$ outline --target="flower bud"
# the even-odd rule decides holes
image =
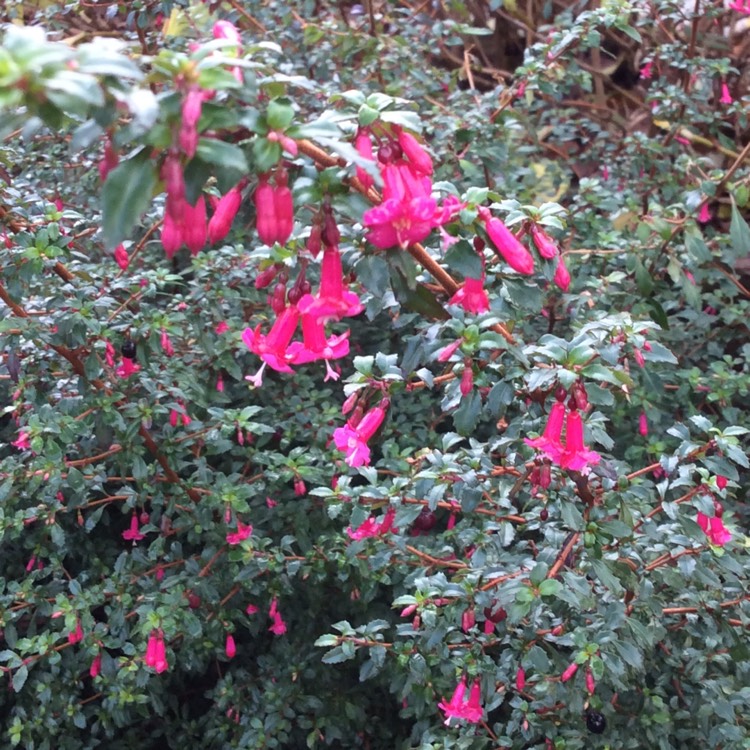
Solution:
[[[587,669],[585,677],[586,686],[588,693],[592,695],[595,691],[595,681],[591,669]]]
[[[460,391],[463,396],[467,396],[473,390],[473,369],[470,363],[464,367],[460,383]]]
[[[513,269],[522,274],[529,275],[534,272],[534,262],[533,258],[527,249],[499,219],[490,216],[485,222],[485,228],[490,239],[494,246],[496,251]]]
[[[526,681],[525,670],[521,667],[519,667],[516,674],[516,687],[519,692],[523,691],[525,687]]]
[[[558,248],[553,239],[543,230],[537,225],[531,226],[531,235],[535,245],[543,258],[550,260],[556,257],[559,252]]]
[[[359,130],[355,138],[354,146],[360,156],[369,161],[374,161],[373,147],[371,138],[368,131],[364,130]],[[356,167],[356,175],[359,180],[366,189],[370,189],[374,183],[374,177],[361,167]]]
[[[574,662],[569,665],[562,674],[560,679],[563,683],[569,680],[574,676],[578,669],[578,665]]]
[[[241,204],[241,192],[243,185],[240,183],[228,191],[218,202],[213,215],[208,224],[208,230],[207,234],[209,243],[214,244],[224,239],[230,231],[233,222]]]
[[[554,277],[554,282],[563,292],[567,292],[569,289],[571,281],[570,273],[565,265],[562,256],[558,262]]]
[[[260,181],[253,198],[256,211],[256,227],[260,240],[266,245],[271,246],[275,243],[277,234],[276,227],[276,221],[274,191],[273,187],[269,184],[266,177],[261,177]]]
[[[431,175],[433,171],[432,159],[415,137],[399,128],[398,131],[398,143],[404,153],[416,170],[425,175]]]
[[[167,256],[167,258],[171,259],[183,243],[183,236],[182,225],[174,220],[168,212],[164,215],[164,220],[161,231],[161,242]]]
[[[206,210],[204,196],[201,194],[193,207],[185,200],[184,207],[184,212],[183,235],[184,241],[190,250],[193,256],[197,255],[205,246],[207,237],[207,229]]]

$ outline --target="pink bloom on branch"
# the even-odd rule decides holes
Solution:
[[[232,659],[236,654],[236,646],[235,641],[232,634],[227,634],[226,638],[225,647],[225,653],[228,659]]]
[[[444,723],[448,726],[452,718],[465,720],[471,723],[478,723],[482,720],[483,711],[481,705],[481,686],[478,680],[473,681],[468,699],[464,700],[467,686],[465,675],[458,684],[449,702],[442,701],[437,705],[444,713],[446,718]]]
[[[416,171],[424,175],[432,175],[433,171],[433,166],[432,159],[415,137],[409,133],[398,127],[398,142],[409,161],[414,167]]]
[[[102,657],[101,652],[98,652],[91,663],[89,673],[92,678],[96,677],[100,674],[101,670]]]
[[[707,200],[702,203],[701,204],[699,212],[697,219],[700,223],[706,223],[710,221],[712,217],[708,204]]]
[[[291,306],[284,309],[282,313],[278,316],[267,335],[260,334],[260,324],[255,330],[248,328],[242,333],[242,338],[247,347],[257,355],[275,371],[292,373],[292,369],[289,365],[292,359],[288,351],[290,343],[300,318],[300,312],[296,306]]]
[[[207,236],[209,244],[214,244],[224,239],[230,231],[233,222],[240,208],[242,197],[242,190],[244,187],[244,180],[229,190],[225,195],[220,198],[217,204],[213,215],[208,223]]]
[[[560,256],[554,276],[554,282],[563,292],[567,292],[569,289],[571,281],[571,276],[562,258]]]
[[[492,244],[498,253],[513,269],[522,274],[529,275],[534,272],[534,259],[528,250],[506,226],[503,222],[487,213],[485,220],[485,228]]]
[[[121,242],[116,248],[114,252],[114,258],[117,264],[123,271],[127,269],[130,261],[127,251]]]
[[[371,537],[380,536],[392,530],[395,517],[395,509],[390,507],[379,523],[373,515],[367,519],[358,527],[354,530],[350,527],[346,528],[346,533],[351,539],[356,541]]]
[[[639,431],[642,437],[646,437],[649,432],[648,421],[645,411],[642,411],[639,417]]]
[[[569,680],[574,676],[578,669],[578,665],[574,662],[569,665],[564,671],[561,676],[561,682],[565,682]]]
[[[205,200],[202,193],[198,198],[194,206],[185,201],[183,205],[183,228],[182,233],[184,242],[190,250],[192,255],[195,256],[205,247],[207,238],[207,224]]]
[[[601,457],[597,452],[590,450],[584,445],[583,424],[579,410],[573,410],[568,413],[566,424],[565,449],[559,463],[562,468],[587,473],[590,464],[594,465],[599,463]]]
[[[273,598],[269,611],[269,616],[273,621],[272,625],[268,629],[276,635],[284,635],[287,631],[287,627],[281,615],[278,611],[277,598]]]
[[[19,431],[17,440],[10,443],[19,450],[29,450],[31,446],[29,438],[29,434],[25,431]]]
[[[525,687],[526,682],[526,678],[525,671],[522,667],[519,667],[517,671],[516,678],[516,687],[519,692],[523,691]]]
[[[459,339],[454,342],[446,346],[439,351],[437,355],[437,362],[447,362],[459,348],[463,342],[463,339]]]
[[[640,75],[640,79],[647,80],[651,78],[653,74],[653,65],[654,65],[653,61],[649,61],[641,68]]]
[[[368,131],[364,130],[359,130],[355,138],[354,145],[356,150],[361,157],[374,163],[375,159],[373,152],[373,146],[371,138]],[[356,166],[356,175],[359,180],[366,189],[372,188],[374,181],[373,176],[361,167]]]
[[[589,694],[593,695],[595,691],[595,680],[593,675],[591,669],[587,669],[585,676],[586,687]]]
[[[248,604],[245,611],[248,616],[251,616],[255,614],[259,611],[259,608],[255,605],[251,603],[252,604]]]
[[[433,227],[433,217],[437,208],[436,200],[430,198],[417,198],[407,202],[389,199],[365,212],[363,216],[363,222],[368,229],[367,240],[378,248],[385,249],[397,246],[404,248],[423,240],[429,235]]]
[[[355,316],[362,312],[364,306],[356,294],[346,289],[343,279],[343,268],[338,247],[328,245],[324,250],[321,266],[321,277],[319,293],[314,297],[308,294],[302,297],[298,304],[301,313],[317,317],[322,322]]]
[[[180,147],[189,159],[194,156],[197,148],[198,140],[197,126],[201,115],[203,99],[203,92],[198,88],[191,88],[185,97],[182,104],[182,119],[179,137]]]
[[[117,368],[116,373],[117,376],[122,379],[127,379],[131,375],[140,371],[141,367],[128,357],[123,357],[121,365]]]
[[[467,364],[464,368],[459,386],[462,396],[467,396],[473,389],[473,369],[471,364]]]
[[[227,39],[233,41],[239,46],[241,45],[241,38],[237,27],[231,22],[224,20],[219,20],[214,24],[212,32],[215,39]]]
[[[720,475],[716,475],[716,483],[719,490],[724,490],[728,483],[727,477]]]
[[[176,220],[170,213],[165,212],[164,220],[162,225],[161,234],[161,242],[166,254],[167,258],[171,259],[183,244],[184,238],[183,226],[181,222]]]
[[[106,341],[105,346],[105,360],[108,367],[113,367],[115,363],[115,349],[110,341]]]
[[[337,449],[346,453],[346,462],[349,466],[354,467],[370,464],[370,450],[367,443],[379,428],[384,420],[385,416],[385,409],[379,406],[371,409],[366,413],[356,426],[352,426],[350,419],[345,426],[336,429],[333,436]]]
[[[721,85],[721,96],[719,100],[721,104],[730,105],[733,103],[733,99],[729,91],[728,85],[724,81]]]
[[[542,229],[537,225],[531,226],[531,233],[533,241],[540,255],[544,258],[550,260],[554,259],[559,254],[559,250],[553,239]]]
[[[139,521],[135,511],[131,518],[130,528],[122,533],[122,537],[127,541],[133,541],[133,542],[142,540],[145,536],[140,530]]]
[[[564,402],[556,401],[551,410],[542,436],[532,439],[526,438],[524,442],[530,446],[545,453],[553,462],[558,463],[562,456],[564,449],[561,438],[566,411]]]
[[[239,545],[240,543],[250,537],[253,531],[253,526],[250,524],[245,525],[238,519],[236,532],[227,533],[226,538],[227,543],[231,546]]]
[[[148,640],[146,654],[144,660],[145,664],[155,669],[156,673],[162,673],[168,669],[168,664],[166,656],[166,649],[162,630],[152,630]]]
[[[725,527],[722,519],[719,516],[709,517],[700,511],[697,516],[697,523],[708,537],[711,544],[718,546],[723,546],[731,540],[731,533]]]
[[[489,310],[489,299],[487,293],[484,288],[484,278],[480,279],[466,278],[465,282],[459,290],[450,298],[449,303],[459,305],[468,312],[475,314],[480,314]]]
[[[163,350],[166,356],[171,357],[174,355],[174,349],[166,329],[162,328],[161,332],[160,343]]]
[[[79,618],[76,622],[76,626],[74,630],[68,633],[68,643],[72,645],[78,643],[82,640],[84,636],[81,624]]]
[[[229,326],[225,321],[221,321],[217,323],[214,329],[216,334],[222,334],[229,331]]]

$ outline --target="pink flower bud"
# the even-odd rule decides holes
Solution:
[[[424,175],[431,175],[433,171],[432,159],[415,137],[399,128],[398,133],[398,141],[399,145],[410,162],[416,170]]]
[[[161,346],[166,356],[171,357],[174,355],[174,349],[171,343],[171,341],[166,330],[162,327],[161,336],[161,341],[160,339]]]
[[[102,656],[100,651],[94,658],[91,664],[89,672],[90,676],[93,678],[97,677],[100,673],[101,670]]]
[[[274,198],[277,226],[277,232],[276,241],[283,246],[288,240],[293,230],[293,201],[291,191],[286,185],[276,187]]]
[[[232,41],[239,45],[241,44],[241,38],[238,30],[235,25],[228,21],[224,20],[218,20],[213,27],[213,37],[216,39],[227,39]]]
[[[720,475],[716,475],[716,483],[719,490],[723,490],[726,488],[728,481],[727,477]]]
[[[463,396],[467,396],[473,390],[473,369],[471,365],[465,365],[460,382],[460,391]]]
[[[571,276],[561,256],[558,262],[554,276],[554,282],[563,292],[567,292],[569,289],[571,281]]]
[[[303,480],[298,476],[294,481],[294,492],[296,496],[304,496],[306,493],[306,486]]]
[[[216,388],[217,392],[223,392],[225,388],[224,380],[222,374],[223,373],[219,373],[217,377],[216,384]]]
[[[77,643],[81,641],[84,635],[80,621],[81,620],[77,620],[75,629],[68,633],[68,642],[72,645]]]
[[[636,347],[634,347],[633,355],[636,362],[641,368],[645,368],[645,360],[641,351],[641,350]]]
[[[182,226],[174,220],[169,213],[165,213],[164,220],[161,231],[161,242],[167,256],[170,260],[183,244],[183,237]]]
[[[98,169],[101,181],[104,182],[107,177],[109,172],[117,166],[119,162],[119,157],[114,148],[110,139],[108,138],[105,143],[104,154],[102,159],[98,165]]]
[[[590,669],[587,668],[585,678],[586,686],[588,693],[593,695],[595,691],[595,681],[592,673]]]
[[[197,148],[198,138],[197,125],[201,115],[203,99],[203,92],[198,88],[192,88],[187,94],[183,101],[182,108],[182,121],[179,136],[180,147],[185,154],[189,159],[194,156]]]
[[[236,654],[236,646],[235,641],[232,634],[227,634],[225,646],[225,651],[227,658],[232,659]]]
[[[417,604],[409,605],[402,610],[399,617],[409,617],[415,612],[417,608]]]
[[[475,624],[475,612],[473,606],[469,606],[462,614],[461,625],[463,631],[468,633]]]
[[[448,361],[455,352],[456,352],[463,342],[463,339],[459,339],[454,342],[446,346],[438,352],[437,359],[438,362],[444,362]]]
[[[704,201],[701,205],[697,219],[701,223],[706,223],[710,221],[712,217],[710,210],[709,211],[708,201]]]
[[[574,662],[569,665],[562,674],[560,679],[563,683],[569,680],[574,676],[578,669],[578,665]]]
[[[208,224],[208,239],[209,243],[214,244],[222,240],[226,237],[230,230],[235,217],[240,207],[242,198],[241,193],[244,184],[240,183],[229,190],[218,202],[216,206],[215,211]]]
[[[195,206],[191,206],[186,200],[183,209],[183,240],[190,250],[192,255],[195,256],[205,247],[207,238],[207,224],[205,200],[202,193],[196,202]]]
[[[179,223],[182,219],[182,205],[185,199],[185,187],[183,170],[182,165],[179,160],[175,155],[170,154],[164,161],[161,172],[161,176],[164,181],[167,194],[167,212]]]
[[[554,258],[558,255],[559,251],[557,246],[553,239],[543,230],[537,225],[532,225],[531,230],[532,238],[541,256],[546,259],[550,260]]]
[[[359,397],[359,392],[356,391],[348,396],[341,408],[342,414],[346,415],[353,409],[356,404]]]
[[[356,135],[354,145],[356,150],[364,159],[374,162],[373,145],[368,131],[364,130],[360,130]],[[370,189],[374,183],[374,177],[361,167],[356,167],[356,175],[358,179],[366,189]]]
[[[129,264],[129,257],[127,251],[122,243],[117,246],[114,252],[114,258],[117,264],[123,271],[127,269]]]
[[[642,411],[639,417],[639,431],[642,436],[647,436],[649,432],[648,422],[646,412]]]
[[[271,246],[276,242],[277,232],[274,192],[273,187],[269,184],[266,177],[261,177],[260,181],[253,198],[256,211],[256,227],[259,238],[266,245]]]
[[[519,692],[524,690],[526,682],[525,670],[521,667],[519,667],[516,674],[516,687]]]
[[[530,253],[501,220],[488,216],[485,222],[485,228],[495,250],[513,269],[522,274],[529,275],[534,272],[534,260]]]

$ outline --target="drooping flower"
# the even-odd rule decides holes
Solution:
[[[519,667],[516,674],[516,687],[519,692],[523,691],[525,687],[526,681],[526,676],[525,671],[523,667]]]
[[[724,525],[722,518],[718,516],[709,517],[700,511],[697,516],[697,523],[708,537],[711,544],[718,546],[722,546],[731,540],[731,534]]]
[[[373,151],[373,144],[368,130],[359,130],[355,137],[354,145],[356,150],[361,157],[369,161],[375,162]],[[374,177],[362,167],[356,166],[356,175],[366,190],[370,189],[374,183]]]
[[[563,683],[569,680],[574,676],[578,669],[579,664],[573,662],[565,669],[560,678]]]
[[[165,213],[161,231],[161,242],[168,259],[172,258],[182,245],[184,240],[182,221],[178,221],[169,213]]]
[[[450,344],[444,347],[438,352],[437,357],[437,362],[447,362],[459,348],[463,342],[463,339],[458,339]]]
[[[481,721],[483,713],[481,705],[481,686],[478,680],[473,681],[468,699],[464,699],[467,686],[465,675],[455,689],[450,701],[446,703],[444,698],[437,706],[446,714],[445,725],[449,726],[451,718],[462,719],[472,723],[477,723]]]
[[[19,431],[17,440],[10,442],[13,446],[20,450],[29,450],[31,446],[28,432],[21,430],[23,431]]]
[[[225,653],[228,659],[232,659],[236,654],[236,646],[235,641],[232,634],[227,634],[226,638],[225,647]]]
[[[203,194],[200,194],[194,206],[185,200],[183,206],[183,240],[189,249],[192,256],[195,256],[205,247],[207,238],[207,223],[205,201]]]
[[[115,363],[115,349],[110,341],[105,341],[105,360],[108,367],[113,367]]]
[[[123,271],[127,269],[130,261],[127,251],[121,242],[116,248],[114,252],[114,258],[117,264]]]
[[[716,484],[719,490],[724,490],[728,483],[727,477],[720,475],[716,475]]]
[[[642,437],[646,437],[649,432],[648,421],[645,411],[642,411],[639,417],[639,431]]]
[[[562,257],[560,256],[554,276],[554,282],[563,292],[567,292],[569,289],[571,281],[571,277]]]
[[[532,439],[526,438],[524,442],[528,445],[543,452],[554,462],[559,462],[561,458],[565,448],[562,443],[562,433],[566,410],[564,402],[556,401],[551,410],[544,430],[542,436]]]
[[[122,362],[115,372],[117,376],[122,379],[127,379],[131,375],[140,371],[140,366],[135,363],[133,359],[123,356]]]
[[[253,531],[253,526],[250,524],[244,525],[238,518],[237,525],[237,531],[235,532],[227,533],[226,538],[227,543],[231,546],[239,545],[240,543],[250,537]]]
[[[152,630],[148,640],[146,654],[144,660],[145,664],[153,668],[158,673],[162,673],[168,669],[168,664],[166,654],[166,649],[162,630]]]
[[[584,443],[582,419],[579,410],[571,410],[568,414],[566,422],[565,448],[559,462],[562,468],[586,473],[590,465],[598,464],[601,458],[600,454],[587,448]]]
[[[177,427],[178,423],[181,422],[183,426],[188,426],[192,421],[187,412],[184,402],[178,400],[179,409],[172,409],[170,413],[170,424],[173,428]]]
[[[269,609],[269,616],[273,621],[272,625],[268,629],[276,635],[284,635],[287,631],[287,626],[278,610],[277,598],[274,598]]]
[[[380,405],[369,410],[354,427],[350,419],[344,427],[337,428],[334,432],[334,439],[337,449],[346,453],[346,462],[349,466],[354,467],[370,464],[370,451],[367,442],[379,428],[385,417],[385,410]]]
[[[243,332],[242,338],[247,347],[257,355],[274,370],[290,373],[294,371],[289,365],[292,359],[288,349],[300,318],[300,312],[296,306],[288,306],[278,316],[267,335],[260,334],[260,324],[254,329],[248,328]]]
[[[72,645],[78,643],[82,640],[84,635],[81,624],[80,619],[77,619],[76,626],[74,630],[68,633],[68,643]]]
[[[433,166],[432,159],[419,142],[414,136],[398,127],[397,132],[398,142],[403,152],[409,161],[420,174],[431,176],[433,172]]]
[[[142,540],[146,536],[140,531],[139,520],[135,512],[132,515],[129,529],[123,532],[122,533],[122,537],[127,541],[132,541],[134,542]]]
[[[706,223],[710,221],[712,217],[708,204],[708,200],[702,202],[700,208],[699,213],[697,219],[700,223]]]
[[[461,378],[459,388],[462,396],[467,396],[473,389],[473,368],[470,361],[465,366]]]
[[[649,61],[641,67],[640,75],[640,79],[647,80],[651,78],[653,74],[653,65],[654,65],[653,61]]]
[[[346,533],[351,539],[356,541],[371,537],[380,536],[392,530],[395,517],[395,509],[390,508],[379,522],[373,515],[367,519],[354,530],[350,527],[346,528]]]
[[[726,105],[731,105],[734,101],[729,91],[728,86],[726,82],[722,82],[721,87],[721,96],[719,102]]]
[[[485,229],[496,251],[513,269],[522,274],[529,275],[534,272],[534,260],[530,252],[500,220],[490,215],[488,211],[484,214]]]
[[[595,691],[595,679],[592,672],[590,668],[586,670],[585,679],[587,691],[590,695],[593,695]]]
[[[210,244],[214,244],[224,239],[230,231],[234,219],[240,208],[245,181],[242,181],[229,190],[225,195],[220,198],[217,204],[213,215],[208,223],[207,237]]]
[[[287,176],[285,170],[278,170],[275,176],[275,187],[270,184],[267,176],[262,176],[254,195],[254,202],[256,209],[256,227],[259,237],[264,244],[271,246],[277,242],[282,245],[286,243],[293,229],[293,208],[292,195],[287,185]]]
[[[92,678],[96,677],[100,674],[101,670],[102,656],[100,650],[94,658],[91,663],[89,673]]]
[[[100,178],[103,183],[105,181],[110,171],[114,169],[119,164],[119,157],[113,146],[111,139],[108,137],[105,142],[104,152],[103,157],[97,165]]]
[[[320,289],[314,297],[308,293],[299,300],[298,306],[301,313],[316,317],[320,322],[324,323],[330,320],[339,320],[344,317],[352,317],[361,313],[364,308],[357,294],[346,289],[343,279],[343,269],[339,249],[335,246],[325,246],[321,267]]]
[[[462,285],[450,299],[448,303],[459,305],[469,313],[480,314],[489,310],[489,298],[484,286],[484,277],[479,279],[475,279],[467,277]]]
[[[531,235],[534,243],[541,256],[546,259],[551,260],[555,258],[559,253],[558,246],[550,236],[539,226],[535,224],[531,228]]]
[[[174,355],[174,349],[166,329],[162,328],[161,331],[160,343],[163,350],[166,356],[171,357]]]
[[[203,95],[203,91],[196,87],[192,87],[188,92],[182,102],[182,117],[179,138],[180,148],[190,160],[195,154],[198,142],[198,134],[197,127],[202,111]]]

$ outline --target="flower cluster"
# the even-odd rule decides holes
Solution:
[[[465,675],[457,685],[450,701],[446,702],[444,698],[437,706],[443,711],[446,717],[444,724],[449,725],[451,719],[461,719],[473,723],[478,723],[482,720],[483,710],[481,704],[481,686],[479,681],[474,680],[469,691],[469,697],[465,697],[467,686]]]
[[[346,462],[349,466],[354,467],[369,465],[370,461],[370,449],[367,443],[378,430],[385,418],[386,410],[390,404],[385,398],[378,406],[373,408],[363,415],[357,412],[350,418],[344,426],[336,429],[333,436],[336,448],[346,454]]]

